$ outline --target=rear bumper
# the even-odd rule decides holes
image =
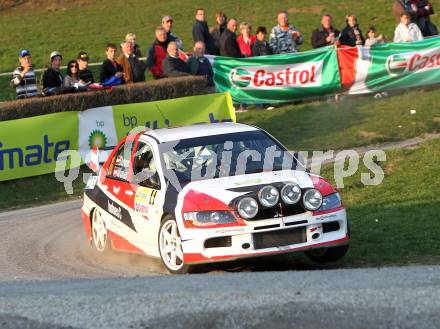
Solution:
[[[348,228],[345,209],[338,209],[333,212],[323,215],[307,214],[290,218],[278,219],[282,224],[278,227],[266,229],[260,229],[262,224],[268,224],[274,226],[275,220],[265,221],[260,221],[244,228],[233,228],[206,232],[195,235],[193,239],[183,240],[184,261],[188,264],[194,264],[227,261],[268,255],[303,251],[325,247],[331,247],[348,244],[349,240]],[[208,241],[216,241],[216,243],[208,243]],[[301,223],[297,225],[293,223]]]

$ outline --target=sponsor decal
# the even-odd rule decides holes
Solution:
[[[97,183],[99,176],[90,176],[87,182],[85,189],[94,189]]]
[[[440,47],[423,50],[418,52],[414,52],[392,55],[387,58],[386,63],[386,69],[388,73],[392,76],[398,76],[406,74],[430,71],[431,70],[438,69],[440,66]]]
[[[9,169],[13,169],[17,167],[23,167],[38,166],[47,163],[45,164],[58,160],[58,155],[62,152],[70,148],[70,144],[69,140],[63,140],[56,142],[50,140],[49,135],[44,135],[43,140],[41,144],[34,144],[22,147],[7,148],[3,150],[3,145],[0,141],[0,170],[5,170],[5,163],[8,163]]]
[[[137,212],[145,213],[148,211],[147,200],[150,195],[152,190],[150,188],[142,187],[138,187],[136,191],[134,206],[134,210]]]
[[[331,214],[329,215],[325,215],[317,217],[316,216],[316,220],[321,220],[321,221],[335,218],[338,216],[335,214]]]
[[[88,144],[90,149],[94,149],[96,147],[100,149],[102,149],[106,147],[107,145],[107,137],[103,131],[99,130],[96,129],[91,132],[88,139]]]
[[[323,60],[320,61],[300,63],[300,64],[273,65],[269,66],[252,66],[238,67],[231,70],[229,76],[230,81],[233,87],[241,89],[256,89],[265,90],[285,88],[312,87],[316,87],[321,85],[322,76]]]
[[[122,219],[121,208],[121,207],[115,205],[109,200],[107,200],[108,210],[109,213],[120,220]]]

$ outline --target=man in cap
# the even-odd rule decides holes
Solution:
[[[162,26],[165,30],[167,33],[167,38],[169,42],[173,41],[174,42],[177,44],[178,49],[183,50],[183,44],[182,40],[172,33],[171,29],[172,29],[173,24],[173,20],[171,16],[167,15],[162,18]]]
[[[87,53],[88,52],[82,51],[78,54],[77,60],[79,68],[79,79],[85,82],[86,83],[94,83],[94,79],[93,74],[88,68],[89,57]]]
[[[13,73],[13,77],[10,83],[11,86],[16,89],[16,95],[17,99],[32,97],[40,95],[37,86],[36,81],[36,77],[35,73],[33,69],[31,53],[27,50],[22,50],[19,54],[19,58],[20,66],[15,69]]]
[[[50,93],[56,92],[56,90],[62,86],[63,82],[63,77],[60,71],[61,66],[62,62],[62,55],[57,51],[53,51],[50,55],[50,65],[47,70],[44,71],[42,79],[43,81],[43,89],[45,92],[45,94],[47,90]]]

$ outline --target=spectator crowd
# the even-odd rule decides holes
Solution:
[[[305,36],[297,27],[290,22],[287,11],[280,11],[277,16],[277,23],[269,32],[265,26],[258,26],[254,35],[250,22],[240,22],[234,18],[228,18],[224,12],[220,11],[215,14],[215,25],[210,29],[206,20],[205,10],[200,8],[195,11],[195,20],[192,28],[193,46],[192,51],[186,52],[182,40],[172,32],[174,20],[168,15],[163,17],[160,25],[155,30],[155,39],[145,53],[146,61],[142,60],[142,51],[136,40],[136,35],[129,32],[118,46],[109,42],[105,48],[105,59],[100,67],[99,79],[95,78],[88,66],[89,62],[88,52],[83,51],[79,52],[77,58],[69,61],[65,73],[61,71],[63,56],[59,51],[53,51],[50,55],[50,63],[42,76],[41,82],[42,90],[38,88],[36,75],[33,68],[31,51],[25,49],[19,52],[19,65],[13,73],[11,85],[16,91],[17,99],[42,95],[46,96],[58,94],[105,88],[117,85],[135,83],[145,81],[147,69],[157,79],[172,77],[195,75],[206,77],[208,84],[213,86],[213,69],[209,60],[205,55],[217,55],[235,58],[272,55],[273,54],[289,54],[299,52]],[[352,47],[360,45],[371,47],[386,42],[384,36],[377,34],[376,29],[371,25],[363,35],[355,14],[346,15],[346,26],[340,31],[334,27],[331,14],[324,14],[319,25],[311,34],[311,44],[314,49],[331,45]],[[393,42],[413,42],[439,33],[429,17],[433,14],[433,7],[428,0],[395,0],[401,4],[402,9],[398,16],[399,22],[395,30]]]

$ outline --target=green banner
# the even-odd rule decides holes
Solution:
[[[422,41],[407,43],[392,43],[376,46],[371,48],[369,53],[371,64],[368,69],[368,73],[366,79],[366,87],[372,92],[403,88],[407,88],[440,83],[440,37],[435,37],[426,39]]]
[[[331,46],[300,53],[246,58],[241,59],[222,57],[214,57],[214,79],[217,90],[221,92],[229,91],[234,101],[239,103],[250,104],[279,103],[329,94],[340,88],[340,79],[336,49]]]
[[[0,181],[8,180],[44,174],[54,172],[58,156],[62,151],[71,149],[75,151],[78,147],[78,112],[63,112],[15,120],[12,120],[0,122]]]
[[[118,139],[126,135],[134,128],[139,126],[154,129],[172,126],[183,125],[187,125],[204,122],[209,123],[232,121],[236,120],[231,98],[227,92],[222,94],[210,94],[198,96],[187,97],[161,101],[119,105],[113,106],[114,123]]]

